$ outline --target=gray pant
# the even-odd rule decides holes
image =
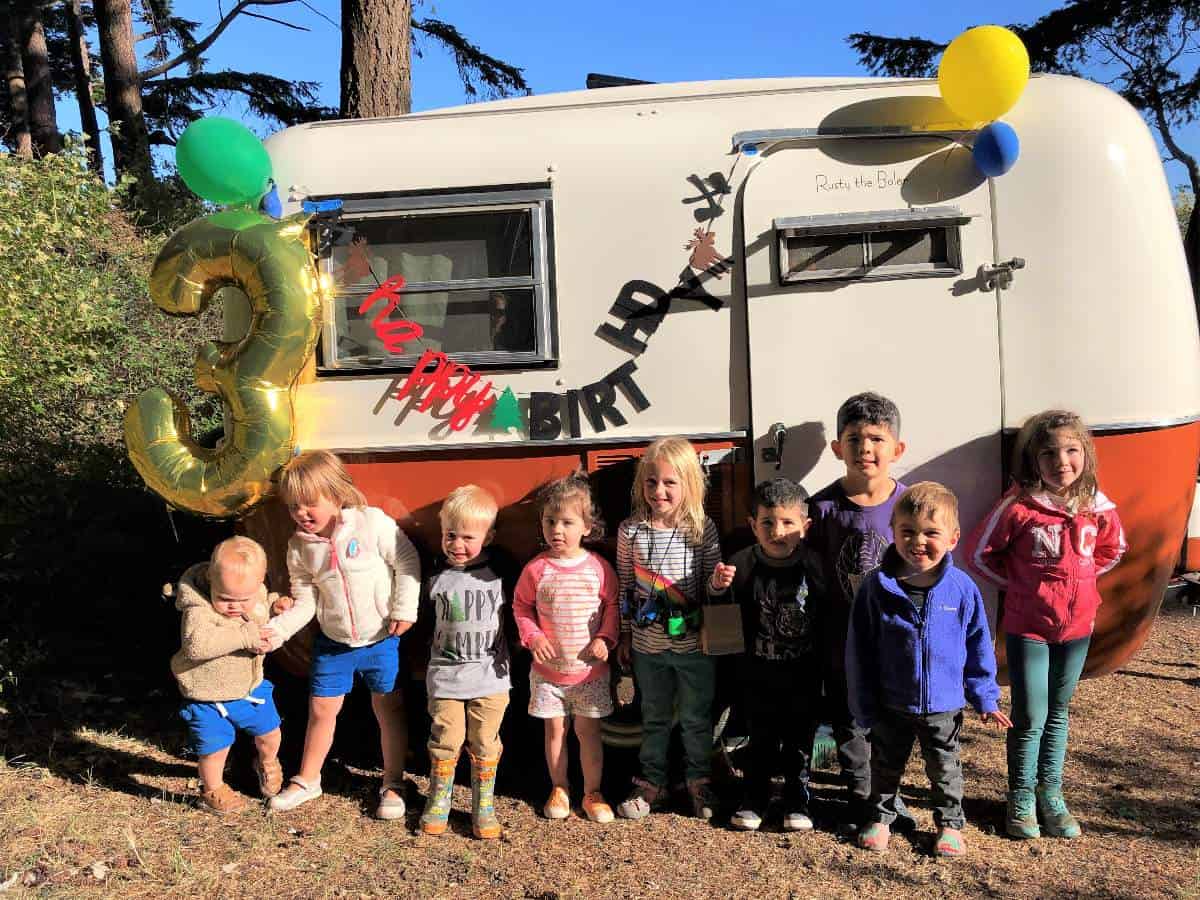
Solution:
[[[872,802],[875,820],[889,825],[905,810],[897,792],[915,739],[919,741],[931,785],[935,822],[940,826],[961,829],[965,824],[962,802],[964,785],[959,754],[959,737],[963,721],[962,710],[925,715],[917,715],[884,708],[872,727],[871,738]]]

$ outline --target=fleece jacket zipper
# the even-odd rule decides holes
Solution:
[[[344,573],[344,569],[340,563],[338,555],[335,541],[330,539],[331,565],[338,573],[343,585],[343,591],[345,598],[350,624],[352,640],[357,641],[358,637],[348,582]]]

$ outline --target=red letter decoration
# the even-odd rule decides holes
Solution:
[[[482,376],[472,372],[469,366],[452,362],[444,353],[427,349],[422,355],[408,378],[396,393],[396,399],[425,395],[417,410],[424,413],[441,401],[449,400],[453,411],[447,426],[453,431],[461,431],[478,415],[489,408],[495,401],[492,391],[492,382],[488,381],[482,388],[474,389]]]
[[[388,354],[402,354],[406,343],[421,338],[424,332],[422,326],[414,321],[406,320],[391,321],[386,318],[400,304],[400,293],[405,284],[405,279],[400,274],[387,279],[365,298],[358,308],[359,314],[364,314],[378,301],[384,301],[383,307],[376,313],[371,323],[373,331],[383,342]]]

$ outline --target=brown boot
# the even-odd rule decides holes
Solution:
[[[200,796],[201,808],[209,812],[221,815],[239,812],[246,808],[247,802],[244,797],[234,791],[226,784],[222,783],[212,790],[202,790]]]
[[[278,758],[274,757],[270,759],[258,759],[254,764],[254,770],[257,775],[261,795],[265,798],[271,798],[278,794],[282,788],[283,780],[283,770]]]

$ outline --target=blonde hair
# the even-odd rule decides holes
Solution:
[[[267,560],[265,552],[261,546],[251,538],[243,536],[235,536],[220,543],[215,547],[210,560],[209,580],[214,591],[219,591],[225,583],[225,576],[243,577],[254,574],[261,583],[265,577],[267,568]]]
[[[602,536],[603,528],[598,510],[593,497],[588,476],[582,471],[578,470],[570,474],[547,484],[540,490],[538,496],[540,516],[544,516],[547,510],[561,510],[574,504],[578,506],[587,531],[585,537],[596,539]]]
[[[355,485],[340,459],[328,450],[317,450],[302,453],[291,459],[283,468],[279,483],[280,496],[285,503],[297,502],[310,505],[323,497],[334,502],[341,508],[350,507],[364,507],[368,504],[365,496]]]
[[[704,507],[706,479],[699,463],[696,450],[689,441],[681,437],[659,438],[651,443],[639,459],[632,489],[632,515],[637,520],[649,522],[652,516],[645,498],[645,480],[651,466],[660,463],[670,464],[678,476],[681,490],[681,502],[676,519],[676,525],[691,544],[702,545],[706,517]]]
[[[457,488],[449,493],[443,503],[439,513],[440,522],[443,529],[450,528],[457,524],[470,523],[486,523],[489,529],[493,526],[498,513],[498,504],[490,492],[476,485],[468,484]]]
[[[1024,422],[1016,438],[1012,461],[1012,478],[1027,494],[1043,488],[1037,456],[1049,443],[1055,431],[1069,430],[1081,444],[1084,457],[1083,469],[1078,479],[1069,486],[1066,493],[1067,500],[1081,509],[1091,508],[1098,488],[1096,453],[1094,444],[1085,423],[1077,414],[1064,410],[1048,410],[1030,417]]]
[[[939,482],[923,481],[910,486],[897,500],[893,508],[891,519],[893,527],[899,517],[904,516],[916,519],[925,516],[932,517],[939,512],[943,514],[945,523],[954,530],[959,530],[958,502],[955,494]]]

